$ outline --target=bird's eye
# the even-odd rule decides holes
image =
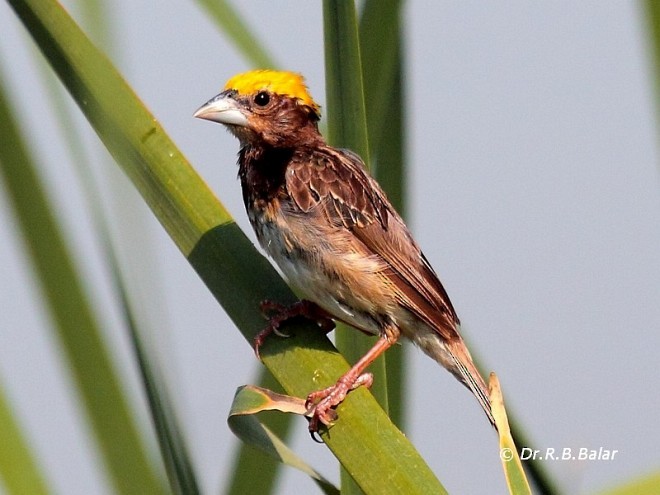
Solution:
[[[254,101],[257,105],[261,106],[265,106],[269,103],[270,99],[270,95],[267,92],[263,91],[261,92],[260,92],[255,96]]]

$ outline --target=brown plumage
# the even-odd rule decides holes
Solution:
[[[368,381],[363,372],[369,364],[396,341],[401,334],[410,339],[451,372],[472,391],[493,424],[487,387],[475,366],[459,333],[459,320],[444,288],[414,239],[378,184],[366,171],[360,157],[349,151],[328,146],[318,130],[318,108],[307,92],[300,76],[290,73],[267,71],[253,71],[233,78],[222,93],[198,110],[194,116],[223,123],[240,140],[239,173],[246,210],[261,245],[277,263],[291,284],[332,318],[346,322],[361,330],[381,337],[372,350],[332,387],[309,395],[308,406],[314,410],[310,428],[314,432],[320,423],[329,424],[334,418],[333,409],[354,386]]]

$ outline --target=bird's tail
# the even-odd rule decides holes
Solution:
[[[470,390],[477,399],[494,428],[497,429],[492,411],[488,388],[484,380],[474,364],[470,354],[461,338],[447,344],[447,349],[455,365],[455,369],[451,370],[454,375]]]

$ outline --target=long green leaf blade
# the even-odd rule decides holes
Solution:
[[[32,493],[36,495],[49,493],[42,473],[26,439],[7,399],[4,389],[0,386],[0,440],[0,476],[8,492],[14,494]],[[7,102],[3,81],[0,79],[0,142],[8,143],[19,138],[20,134]],[[7,159],[6,153],[11,153],[11,149],[0,149],[0,173],[3,179],[5,174],[9,172],[8,167],[4,164]]]
[[[121,303],[125,321],[131,335],[131,340],[155,429],[161,454],[172,491],[179,495],[198,495],[200,491],[185,441],[180,429],[173,403],[168,393],[162,376],[158,373],[153,356],[149,356],[136,324],[130,303],[127,299],[127,290],[121,281],[118,264],[113,256],[112,267],[116,291],[122,299]]]
[[[99,445],[112,480],[118,493],[163,493],[163,488],[149,461],[99,330],[98,323],[92,311],[56,220],[18,131],[13,125],[7,105],[2,101],[0,113],[0,134],[5,138],[0,149],[0,168],[32,261],[52,316],[79,391],[83,399]]]
[[[219,202],[196,201],[186,195],[193,190],[203,192],[209,197],[213,197],[208,188],[191,168],[182,168],[176,177],[170,172],[183,158],[153,116],[140,104],[136,104],[136,97],[114,71],[105,57],[100,54],[58,4],[51,1],[43,2],[11,0],[10,4],[21,18],[55,70],[117,161],[122,164],[132,164],[124,169],[166,229],[176,235],[175,241],[184,254],[188,254],[200,238],[200,232],[204,232],[219,223],[230,222],[230,217]],[[77,50],[68,50],[68,46],[76,46]],[[169,201],[162,201],[162,197],[169,197]],[[61,24],[55,23],[55,19],[61,20]],[[155,170],[148,165],[154,163]],[[179,211],[182,206],[185,214]]]
[[[49,493],[46,482],[28,443],[5,396],[4,390],[0,386],[0,439],[0,478],[8,494],[16,494],[45,495]],[[0,109],[0,118],[4,118],[2,108]],[[0,94],[0,108],[4,104]]]
[[[44,85],[50,93],[49,100],[52,104],[74,164],[83,184],[85,197],[102,250],[102,259],[106,262],[124,321],[130,335],[156,434],[161,454],[172,490],[176,493],[183,493],[193,495],[199,492],[198,485],[181,430],[164,382],[157,371],[157,361],[145,346],[138,327],[125,281],[110,231],[108,218],[100,201],[101,191],[94,180],[92,171],[88,164],[93,161],[86,151],[69,107],[64,100],[66,96],[53,74],[47,66],[40,64],[43,69]],[[104,15],[104,2],[93,0],[80,2],[87,21],[91,25],[96,36],[108,42],[109,35],[108,16]],[[106,162],[110,159],[104,154],[101,160]]]
[[[405,140],[404,135],[403,78],[401,52],[401,45],[400,0],[368,0],[364,3],[359,28],[366,114],[373,174],[386,193],[394,208],[405,218],[405,208],[404,197],[406,182],[404,155]],[[388,352],[386,369],[387,377],[388,411],[394,423],[401,428],[403,423],[407,396],[405,387],[406,345],[392,347]],[[383,59],[389,61],[394,63],[383,63]]]
[[[392,98],[392,92],[401,63],[400,56],[401,24],[400,20],[401,8],[401,0],[365,0],[359,24],[361,61],[364,84],[364,96],[370,148],[372,154],[379,150],[386,130],[390,125],[391,110],[395,103]]]
[[[660,3],[655,0],[647,0],[644,2],[646,11],[649,40],[651,47],[652,58],[651,65],[657,95],[655,99],[656,103],[656,110],[660,115]]]
[[[646,475],[617,486],[597,493],[599,495],[654,495],[660,492],[660,471],[656,471]]]
[[[328,124],[328,141],[335,146],[348,148],[359,155],[368,168],[370,162],[369,155],[366,115],[357,21],[354,3],[337,0],[323,0],[326,79],[326,97]]]
[[[506,482],[511,495],[531,495],[531,490],[524,471],[518,452],[516,445],[511,435],[506,411],[499,381],[495,373],[491,373],[489,379],[489,387],[493,413],[497,427],[499,439],[499,453]]]
[[[220,29],[234,44],[244,57],[248,59],[253,66],[260,68],[274,68],[275,66],[273,59],[249,28],[246,22],[238,13],[230,2],[226,0],[197,0],[200,5],[204,8]]]

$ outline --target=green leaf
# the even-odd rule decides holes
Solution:
[[[290,413],[304,416],[307,413],[304,399],[281,394],[264,388],[252,385],[246,385],[238,388],[233,400],[229,415],[229,421],[233,422],[237,419],[236,416],[251,415],[266,411],[278,411],[286,413]]]
[[[251,64],[258,68],[274,68],[275,64],[272,58],[265,49],[263,44],[257,40],[256,36],[251,31],[246,22],[235,9],[229,0],[198,0],[199,3],[216,23],[221,32],[227,35],[244,57],[249,60]]]
[[[328,142],[335,146],[350,149],[361,157],[368,168],[370,163],[367,130],[367,126],[357,23],[354,3],[338,0],[323,0],[326,80],[326,98],[328,125]]]
[[[544,463],[535,462],[528,458],[523,461],[523,466],[529,480],[533,483],[534,489],[534,493],[541,495],[558,495],[562,493],[552,478],[548,473]],[[507,424],[513,439],[517,445],[533,449],[535,444],[526,433],[520,421],[512,411],[507,411]],[[484,376],[486,368],[481,364],[483,362],[479,355],[478,351],[470,347],[468,342],[474,362],[477,367]],[[462,331],[466,331],[465,326]]]
[[[397,84],[396,80],[401,74],[401,52],[400,48],[401,36],[401,0],[365,0],[359,26],[360,40],[360,48],[362,72],[364,83],[364,96],[369,136],[370,151],[374,153],[386,144],[383,140],[387,129],[391,126],[392,108],[397,109],[395,96],[392,92]]]
[[[655,0],[646,0],[645,3],[649,40],[652,50],[653,59],[652,60],[652,66],[657,94],[660,95],[660,3]],[[660,111],[660,106],[656,105],[657,106],[656,110]],[[660,98],[656,98],[656,103],[657,105]]]
[[[2,95],[0,95],[0,132],[3,144],[0,148],[0,169],[32,262],[54,322],[55,330],[65,352],[74,379],[83,400],[111,479],[119,493],[163,493],[163,487],[148,459],[109,355],[101,336],[96,318],[92,311],[70,255],[30,158]]]
[[[101,258],[107,263],[115,294],[120,304],[120,311],[130,335],[162,457],[171,488],[174,492],[192,495],[199,493],[198,485],[185,443],[172,402],[167,393],[167,388],[158,370],[156,355],[147,351],[141,337],[129,294],[110,232],[108,220],[100,200],[101,192],[95,183],[90,165],[93,161],[87,154],[80,134],[68,106],[64,102],[65,93],[49,68],[42,63],[39,68],[44,68],[44,84],[51,94],[49,100],[52,104],[77,172],[82,181],[88,209],[93,219],[93,226],[99,239],[102,252]],[[86,19],[92,26],[96,36],[107,41],[109,29],[108,17],[105,13],[103,2],[94,0],[80,2]],[[111,161],[105,153],[99,158],[104,162]],[[115,186],[106,182],[105,186]]]
[[[173,403],[167,392],[164,380],[157,370],[154,359],[148,355],[135,322],[127,296],[127,292],[119,278],[118,265],[115,260],[112,265],[116,289],[122,300],[122,307],[126,323],[131,335],[131,340],[140,372],[151,415],[157,435],[158,443],[172,491],[177,494],[194,495],[199,494],[200,490],[196,478],[184,438],[181,432]]]
[[[42,2],[13,0],[9,2],[20,17],[56,72],[118,163],[123,164],[124,169],[167,230],[175,235],[175,243],[187,255],[199,240],[200,234],[214,226],[232,220],[217,200],[205,202],[214,195],[190,167],[176,167],[180,163],[187,163],[158,123],[142,104],[137,104],[136,97],[122,79],[118,76],[105,57],[94,47],[61,7],[53,1]],[[201,196],[199,200],[189,194],[194,191]]]
[[[44,495],[49,493],[46,482],[30,448],[29,443],[23,435],[20,427],[5,396],[4,390],[0,387],[0,439],[0,477],[3,486],[8,494]],[[0,120],[6,116],[2,113],[3,99],[0,94]],[[5,138],[1,133],[0,137]]]
[[[531,495],[531,490],[526,478],[518,452],[510,431],[507,417],[499,382],[495,373],[491,373],[489,382],[490,394],[493,415],[495,419],[499,436],[499,453],[508,488],[511,495]]]
[[[523,464],[525,469],[535,488],[535,493],[542,495],[557,495],[562,493],[552,478],[548,473],[546,468],[541,463],[526,459]],[[532,449],[534,444],[523,428],[519,420],[513,413],[509,413],[508,423],[511,434],[517,444]],[[475,363],[479,368],[479,360],[475,357]]]
[[[260,255],[167,136],[158,123],[141,103],[104,56],[98,52],[62,8],[52,0],[12,0],[12,5],[51,64],[118,163],[126,172],[164,227],[249,342],[265,324],[258,310],[260,301],[267,299],[289,304],[295,297],[270,264]],[[324,441],[366,493],[445,493],[440,484],[411,444],[389,419],[367,390],[358,389],[338,408],[339,420],[331,430],[322,434]],[[269,339],[261,349],[263,361],[290,396],[304,397],[311,391],[331,385],[349,366],[316,327],[292,322],[282,330],[291,335],[289,339]],[[246,346],[246,355],[253,355],[251,347]],[[227,160],[233,160],[234,153],[227,152]]]
[[[297,469],[310,476],[320,489],[328,495],[339,495],[339,491],[334,485],[315,470],[286,446],[269,428],[260,423],[254,415],[263,411],[277,411],[305,415],[306,411],[304,399],[300,399],[276,393],[266,389],[254,386],[244,386],[237,389],[228,419],[228,423],[232,431],[237,436],[245,443],[264,452],[271,457],[284,464]]]
[[[401,46],[400,0],[368,0],[364,3],[359,27],[366,114],[373,174],[387,195],[394,208],[405,218],[404,200],[406,181],[404,153],[405,141],[404,108]],[[386,370],[388,407],[389,415],[397,426],[402,427],[407,401],[405,378],[407,348],[405,344],[388,349]],[[383,60],[392,60],[393,63],[384,63]]]
[[[660,470],[647,475],[610,489],[600,492],[599,495],[655,495],[660,493]]]
[[[232,495],[241,495],[248,493],[268,494],[273,492],[277,478],[281,470],[282,464],[271,457],[257,450],[245,443],[241,442],[234,457],[233,467],[229,470],[233,475],[227,480],[226,487],[221,492]],[[271,414],[262,419],[271,432],[285,443],[291,430],[293,416],[284,414]],[[281,387],[266,368],[262,368],[257,381],[261,387],[280,391]]]

